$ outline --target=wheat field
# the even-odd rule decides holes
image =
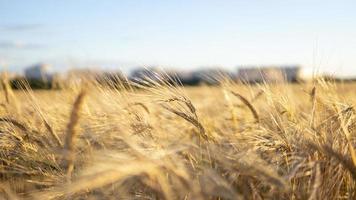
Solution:
[[[113,89],[90,81],[59,90],[33,91],[24,86],[23,90],[12,91],[4,82],[1,93],[0,144],[0,199],[206,199],[356,199],[356,123],[354,106],[356,102],[356,83],[336,83],[319,80],[312,83],[294,84],[267,84],[243,85],[224,80],[217,86],[182,87],[165,81],[147,80],[143,84]]]

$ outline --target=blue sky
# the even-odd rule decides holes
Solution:
[[[305,0],[291,1],[285,0],[273,1],[253,0],[249,1],[207,0],[203,1],[195,0],[158,1],[152,0],[129,0],[125,1],[115,0],[68,0],[54,1],[28,0],[24,1],[14,0],[0,0],[0,65],[18,71],[29,65],[39,62],[48,62],[54,65],[55,70],[60,70],[67,66],[99,65],[110,68],[119,66],[126,70],[130,67],[141,65],[160,65],[179,68],[192,68],[217,65],[232,69],[239,65],[270,65],[297,64],[336,74],[356,76],[356,1],[333,1]]]

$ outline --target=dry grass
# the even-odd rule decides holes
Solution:
[[[183,88],[162,80],[144,80],[142,85],[125,89],[109,89],[89,81],[85,82],[86,93],[78,86],[61,90],[33,92],[27,89],[14,92],[7,88],[2,91],[0,113],[0,199],[195,199],[356,199],[356,158],[355,154],[356,134],[356,114],[353,106],[356,102],[356,84],[336,84],[320,80],[314,84],[288,85],[237,85],[226,80],[219,86],[206,86]],[[13,98],[17,100],[17,108],[9,106]]]

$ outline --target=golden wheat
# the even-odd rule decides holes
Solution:
[[[354,83],[336,84],[321,80],[306,84],[241,85],[224,78],[219,86],[183,87],[175,83],[175,79],[164,77],[149,78],[127,85],[129,79],[115,88],[112,82],[105,86],[90,78],[84,81],[85,87],[79,83],[60,90],[32,91],[26,86],[23,90],[13,91],[13,98],[8,90],[0,103],[6,107],[0,111],[0,199],[192,199],[356,199],[356,170],[355,159],[356,123]],[[8,107],[14,97],[19,101],[18,113]]]

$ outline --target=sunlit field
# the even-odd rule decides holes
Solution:
[[[214,199],[356,199],[355,185],[356,177],[356,114],[353,106],[356,102],[356,84],[319,81],[313,83],[293,84],[273,84],[241,85],[224,80],[219,86],[179,87],[160,81],[148,82],[143,86],[112,89],[91,82],[57,90],[32,91],[27,89],[13,91],[7,87],[1,91],[0,146],[0,199]]]

